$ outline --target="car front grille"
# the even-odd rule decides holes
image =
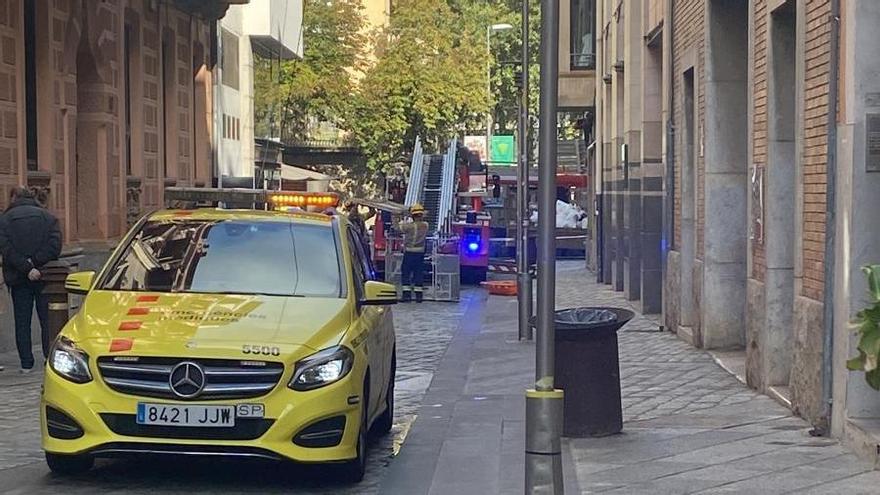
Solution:
[[[237,418],[234,426],[215,428],[148,425],[137,424],[136,415],[130,414],[102,413],[101,417],[107,426],[116,434],[135,437],[178,439],[219,440],[253,440],[261,437],[274,423],[275,419],[252,418]]]
[[[96,361],[104,383],[117,392],[139,396],[182,400],[243,399],[257,397],[267,394],[277,385],[284,370],[283,364],[274,362],[204,359],[141,357],[122,356],[124,357],[101,357]],[[177,365],[185,362],[194,363],[199,366],[204,373],[204,386],[199,394],[184,397],[175,393],[170,382],[170,375]]]

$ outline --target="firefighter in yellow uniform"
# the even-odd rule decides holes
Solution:
[[[412,300],[412,293],[415,292],[415,299],[417,303],[421,303],[423,299],[423,286],[424,258],[427,234],[429,227],[428,223],[423,220],[425,212],[424,207],[417,203],[410,208],[410,213],[412,217],[412,222],[398,224],[398,231],[403,234],[404,246],[404,254],[401,272],[401,281],[403,292],[402,302],[408,302]]]

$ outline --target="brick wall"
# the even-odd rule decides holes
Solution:
[[[675,154],[674,247],[679,250],[681,243],[681,217],[682,207],[681,187],[684,140],[684,107],[683,72],[689,68],[685,66],[691,53],[694,54],[694,87],[698,116],[695,124],[695,138],[694,149],[696,157],[696,226],[697,257],[702,258],[704,210],[703,192],[704,174],[703,158],[701,154],[702,132],[704,128],[704,88],[705,74],[703,63],[705,33],[704,28],[705,11],[704,2],[699,0],[674,0],[674,49],[673,72],[674,77],[673,92],[674,96],[673,115],[676,131]]]
[[[755,167],[766,167],[768,156],[768,75],[767,64],[769,44],[767,5],[767,0],[756,0],[754,8],[754,34],[753,101],[753,132],[752,136],[753,150],[752,162]],[[763,282],[766,268],[765,250],[763,244],[756,239],[749,241],[752,249],[752,277]]]
[[[830,0],[805,0],[805,46],[801,47],[805,62],[803,110],[804,114],[803,147],[800,151],[802,161],[803,181],[803,218],[802,233],[803,280],[801,295],[818,301],[822,300],[824,273],[825,209],[828,83],[829,57],[828,45],[829,41],[828,16],[830,9]],[[756,0],[755,7],[754,83],[753,164],[766,167],[768,152],[767,78],[768,38],[768,6],[766,0]],[[764,245],[758,242],[751,241],[753,259],[751,276],[763,282],[766,268]]]
[[[801,295],[819,301],[823,298],[826,184],[827,122],[829,59],[829,30],[828,17],[830,10],[830,0],[806,0],[805,5],[805,44],[804,51],[805,69],[804,92],[804,135],[802,155],[803,175],[803,281]]]

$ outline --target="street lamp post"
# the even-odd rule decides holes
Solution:
[[[536,381],[534,389],[526,391],[526,460],[525,486],[527,494],[563,494],[563,487],[560,437],[563,417],[563,391],[554,387],[555,331],[555,215],[557,140],[559,21],[559,0],[541,0],[541,68],[540,95],[538,212],[538,259],[536,359]]]
[[[512,25],[505,23],[500,23],[487,26],[486,35],[486,44],[487,60],[486,65],[487,87],[487,100],[490,105],[487,114],[486,137],[486,154],[485,161],[488,167],[489,161],[489,156],[491,143],[493,120],[493,108],[491,104],[492,99],[491,82],[491,33],[512,29]]]
[[[517,237],[516,241],[517,267],[518,321],[518,339],[531,341],[533,337],[531,322],[532,294],[532,283],[528,257],[529,219],[528,215],[529,177],[528,144],[529,124],[529,10],[530,4],[529,0],[523,0],[521,17],[522,25],[521,81],[520,86],[518,134],[518,152],[519,156],[517,174],[517,192],[516,205]]]

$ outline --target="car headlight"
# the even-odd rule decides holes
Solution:
[[[75,383],[85,383],[91,381],[92,377],[88,365],[88,355],[82,350],[77,347],[73,341],[66,337],[60,336],[55,342],[50,353],[49,365],[59,375]]]
[[[293,377],[288,386],[296,391],[306,391],[322,387],[338,381],[345,377],[351,370],[354,358],[354,353],[345,346],[336,346],[318,352],[307,357],[297,363]]]

